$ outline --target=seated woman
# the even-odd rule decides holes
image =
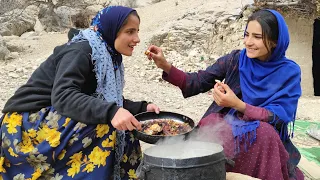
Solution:
[[[135,171],[139,164],[142,155],[139,142],[130,131],[141,128],[141,123],[132,115],[146,111],[154,111],[159,113],[159,108],[154,104],[150,104],[144,101],[134,102],[126,99],[122,96],[124,85],[124,67],[122,61],[122,55],[131,56],[136,45],[140,42],[139,35],[140,18],[135,10],[127,7],[117,6],[109,6],[100,11],[93,20],[90,28],[81,31],[67,43],[55,48],[53,54],[36,69],[26,84],[19,88],[4,106],[0,136],[1,136],[0,179],[8,180],[19,179],[137,179]]]
[[[205,70],[201,70],[196,73],[184,73],[167,62],[161,49],[155,46],[149,46],[147,55],[149,59],[153,59],[157,66],[164,70],[163,79],[181,88],[184,98],[203,93],[214,87],[214,101],[208,109],[199,123],[200,131],[206,127],[214,128],[224,123],[224,128],[220,128],[223,145],[226,155],[233,158],[235,162],[235,167],[227,167],[227,171],[240,173],[266,180],[285,179],[303,179],[303,175],[297,167],[301,155],[289,139],[292,129],[291,122],[294,122],[296,113],[298,100],[301,95],[301,74],[300,67],[293,61],[286,58],[285,53],[289,44],[289,34],[284,18],[277,12],[273,10],[261,10],[251,15],[244,33],[244,50],[234,50],[229,54],[220,58]],[[224,80],[224,83],[216,82],[214,80]]]

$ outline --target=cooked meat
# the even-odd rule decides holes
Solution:
[[[158,125],[160,124],[154,124],[150,126],[150,129],[153,131],[157,132],[161,132],[162,131],[162,127],[160,126]]]
[[[175,121],[171,119],[158,119],[154,120],[149,120],[144,123],[143,122],[142,131],[143,132],[149,135],[158,135],[171,136],[185,133],[191,131],[192,128],[191,127],[189,124]]]

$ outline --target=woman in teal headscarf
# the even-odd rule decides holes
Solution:
[[[160,111],[156,105],[144,102],[133,102],[122,97],[124,82],[124,70],[122,62],[122,55],[131,56],[135,46],[140,42],[138,34],[140,19],[136,11],[130,8],[118,6],[110,6],[99,12],[92,22],[92,27],[82,31],[68,43],[55,48],[53,54],[36,69],[27,83],[18,89],[14,95],[8,101],[3,110],[4,115],[2,119],[1,132],[2,137],[0,167],[1,177],[6,180],[19,179],[49,179],[53,180],[68,179],[136,179],[135,171],[139,164],[141,157],[141,151],[139,143],[130,131],[141,128],[141,124],[132,115],[145,111]]]

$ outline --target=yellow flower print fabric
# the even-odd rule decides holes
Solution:
[[[48,179],[52,180],[77,179],[104,179],[108,180],[113,177],[113,170],[115,157],[116,130],[111,124],[87,125],[67,117],[62,116],[55,111],[53,107],[48,107],[32,113],[28,112],[20,113],[15,112],[6,114],[2,117],[1,132],[0,179],[9,180],[25,180]],[[134,137],[132,133],[126,132],[126,145],[121,164],[121,175],[122,179],[137,179],[136,170],[140,163],[141,159],[141,151],[139,141]]]

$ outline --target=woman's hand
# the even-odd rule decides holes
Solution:
[[[156,112],[154,113],[158,114],[160,113],[160,109],[157,105],[153,104],[148,104],[147,107],[147,111],[150,112]]]
[[[164,56],[162,49],[154,45],[150,45],[148,49],[145,54],[146,54],[149,60],[153,60],[155,63],[157,67],[161,69],[167,73],[169,73],[171,68],[171,64],[167,62],[167,61]]]
[[[245,103],[237,97],[227,84],[221,83],[216,83],[214,87],[213,96],[214,99],[216,103],[220,106],[224,107],[228,107],[236,109],[238,111],[243,113],[245,111],[245,107],[246,107]],[[225,92],[224,94],[222,90],[221,89],[222,87]]]
[[[123,108],[119,108],[112,120],[111,119],[111,124],[118,130],[127,130],[131,131],[134,129],[140,130],[141,128],[141,123],[127,110]]]

